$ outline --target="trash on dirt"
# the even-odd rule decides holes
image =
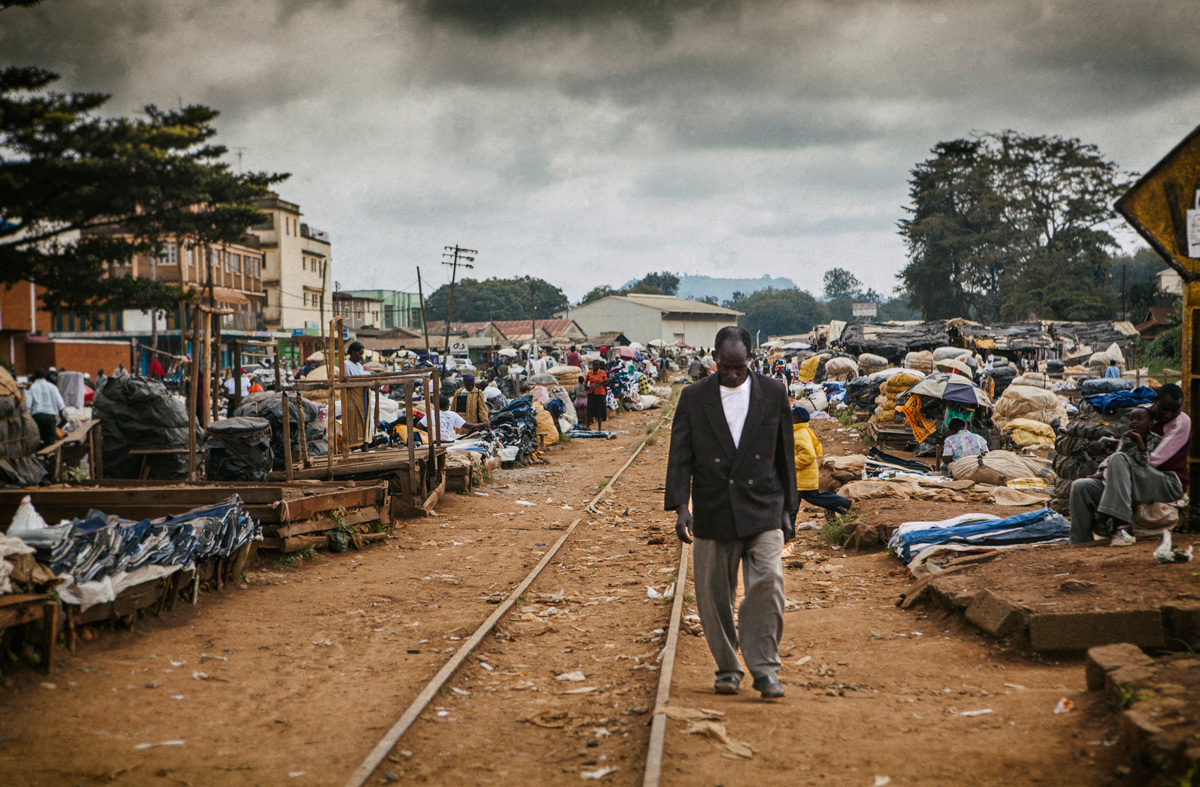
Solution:
[[[144,750],[159,746],[166,747],[174,747],[186,745],[184,740],[169,740],[158,743],[144,742],[146,743],[140,743],[134,746],[134,750]]]
[[[1053,714],[1063,714],[1072,712],[1074,708],[1074,703],[1070,700],[1064,697],[1059,700],[1056,706],[1053,710]]]
[[[655,590],[653,587],[647,586],[647,594],[648,598],[653,599],[659,599],[663,597],[663,594]]]
[[[522,500],[515,500],[515,504],[519,505],[528,506],[534,506],[534,503]]]
[[[647,541],[647,545],[665,545],[666,541],[665,537],[661,536],[651,538]]]
[[[582,687],[561,692],[559,693],[563,695],[580,695],[590,693],[598,690],[598,687]]]
[[[585,674],[578,670],[567,673],[561,674],[556,677],[556,680],[561,681],[581,682],[586,679]]]
[[[582,771],[580,775],[583,780],[598,780],[617,771],[619,767],[613,766],[606,766],[592,771]]]
[[[813,659],[811,656],[805,656],[794,662],[794,666],[798,667],[802,666],[806,664]]]
[[[888,787],[891,783],[891,777],[884,775],[876,775],[874,778],[873,787]]]
[[[1170,530],[1164,530],[1162,534],[1162,541],[1159,547],[1154,550],[1153,554],[1157,562],[1165,564],[1172,563],[1183,563],[1190,562],[1193,558],[1193,546],[1189,545],[1186,550],[1181,550],[1172,546],[1172,538]]]
[[[169,698],[173,700],[183,700],[186,696],[182,694],[178,694],[176,695],[170,695]]]
[[[525,720],[539,727],[547,729],[558,729],[566,727],[567,723],[575,719],[575,714],[568,711],[544,711]]]
[[[726,714],[720,711],[701,708],[692,708],[673,706],[667,706],[656,711],[671,719],[679,721],[688,721],[719,720],[724,718]]]
[[[1011,689],[1020,691],[1022,690],[1026,690],[1026,686],[1021,684],[1009,683],[1004,683],[1003,686]]]
[[[966,717],[976,717],[991,714],[995,711],[991,709],[979,709],[981,710],[964,711],[960,713],[961,716]]]
[[[752,758],[754,751],[749,744],[730,737],[723,722],[711,720],[689,721],[686,733],[704,735],[726,754],[735,758],[748,759]]]
[[[306,775],[306,771],[292,771],[288,773],[289,778],[298,778],[302,777]]]
[[[328,639],[323,639],[311,642],[313,645],[319,647],[330,647],[333,643]]]
[[[606,727],[597,727],[593,729],[593,734],[598,738],[603,738],[608,737],[612,734]]]

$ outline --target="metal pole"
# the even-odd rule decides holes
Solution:
[[[426,353],[427,359],[431,357],[428,328],[428,325],[425,314],[425,305],[423,297],[423,287],[420,270],[418,265],[417,270],[418,276],[419,302],[421,313],[421,318],[423,329]]]

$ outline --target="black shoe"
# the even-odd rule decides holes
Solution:
[[[753,689],[760,691],[762,698],[781,698],[785,696],[785,692],[783,687],[778,678],[774,675],[767,675],[755,679],[753,683]]]
[[[714,687],[715,694],[726,695],[736,695],[739,691],[739,680],[735,677],[724,677],[716,680]]]

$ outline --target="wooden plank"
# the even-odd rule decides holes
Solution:
[[[407,438],[406,442],[408,463],[407,473],[410,502],[416,504],[419,498],[416,488],[417,484],[414,421],[412,412],[414,387],[412,383],[405,381],[404,386],[404,403],[406,411],[406,432]]]
[[[43,601],[39,601],[0,608],[0,629],[8,628],[41,619],[44,613]]]
[[[0,608],[34,602],[43,602],[49,599],[49,596],[45,594],[11,594],[0,596]]]
[[[42,606],[43,610],[42,655],[40,666],[46,675],[50,675],[53,671],[55,648],[58,633],[59,611],[58,603],[52,600],[44,602]]]
[[[83,501],[95,508],[122,503],[143,504],[161,501],[167,495],[173,503],[180,505],[201,505],[237,494],[248,504],[266,504],[275,502],[283,499],[283,487],[278,484],[254,487],[234,485],[210,485],[180,486],[176,483],[169,491],[147,484],[140,484],[126,479],[122,488],[109,488],[93,486],[50,489],[32,489],[0,490],[0,505],[8,503],[18,504],[25,495],[31,496],[33,504],[71,504]]]
[[[283,417],[282,422],[282,429],[285,475],[286,481],[290,483],[293,479],[293,473],[294,469],[292,464],[289,398],[287,392],[281,392],[281,400]],[[302,402],[298,402],[297,404],[302,408]],[[278,368],[278,360],[276,364]]]
[[[335,518],[331,516],[322,516],[315,518],[281,525],[273,530],[269,535],[280,538],[334,529],[336,522]],[[374,506],[367,506],[345,513],[344,522],[348,525],[355,525],[380,520],[380,507]],[[272,530],[269,526],[266,530]]]
[[[327,547],[329,540],[327,536],[306,536],[302,535],[283,538],[280,550],[285,554],[301,551],[310,548],[323,549]]]
[[[380,504],[383,491],[380,486],[367,486],[289,499],[283,502],[280,507],[281,514],[278,521],[285,522],[293,522],[309,519],[323,512],[337,510],[340,506],[348,509]]]

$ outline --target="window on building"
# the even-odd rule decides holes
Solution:
[[[188,268],[195,267],[196,257],[195,249],[191,247],[186,247],[186,257]]]
[[[232,257],[233,255],[226,251],[222,251],[221,254],[224,264],[224,268],[227,273],[232,272]]]
[[[232,255],[233,261],[233,268],[234,272],[241,273],[242,271],[242,255],[236,253]]]
[[[178,265],[178,247],[176,243],[170,242],[164,243],[156,258],[157,264],[164,265]]]

